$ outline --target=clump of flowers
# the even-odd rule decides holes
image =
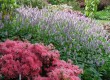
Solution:
[[[8,80],[12,79],[17,80],[19,78],[21,80],[27,79],[30,80],[80,80],[80,77],[79,79],[78,75],[83,72],[82,71],[78,66],[74,65],[72,65],[71,61],[67,62],[60,60],[60,56],[58,51],[54,49],[53,45],[44,46],[43,44],[32,44],[27,41],[21,42],[23,41],[18,41],[6,40],[5,42],[1,42],[0,45],[0,75],[4,77],[5,77],[6,80]]]

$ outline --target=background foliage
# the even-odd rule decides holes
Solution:
[[[101,0],[85,0],[85,15],[90,17],[94,17],[95,13],[97,12],[97,8],[100,1]]]
[[[78,4],[77,0],[48,0],[48,2],[54,5],[63,4],[68,4],[68,5],[73,7],[73,10],[80,10],[79,4]]]
[[[17,7],[16,0],[0,0],[0,8],[1,16],[2,20],[9,18],[11,19],[12,18],[11,14],[12,14],[14,9]]]
[[[17,4],[26,6],[30,6],[34,7],[38,6],[38,8],[41,8],[47,5],[47,2],[44,0],[17,0]]]

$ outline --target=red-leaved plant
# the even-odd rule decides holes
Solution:
[[[25,42],[19,41],[6,40],[5,42],[1,42],[0,45],[0,75],[4,77],[5,79],[6,80],[11,80],[9,79],[18,80],[16,79],[23,80],[80,80],[80,77],[79,79],[78,75],[83,72],[82,71],[79,67],[70,63],[68,63],[62,60],[60,60],[60,55],[58,51],[54,49],[53,45],[45,46],[42,44],[32,44],[26,41]]]

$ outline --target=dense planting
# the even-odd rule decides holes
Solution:
[[[82,70],[79,69],[78,66],[73,65],[70,63],[66,63],[65,61],[61,60],[59,60],[60,56],[58,51],[53,49],[52,45],[46,46],[45,46],[42,44],[32,44],[28,42],[16,41],[7,40],[4,42],[0,43],[0,72],[1,76],[8,80],[11,79],[17,80],[18,77],[22,79],[35,80],[60,80],[64,79],[73,80],[80,80],[78,76],[81,72],[82,74]]]
[[[14,15],[10,14],[13,18],[10,22],[8,15],[4,20],[2,23],[2,19],[3,17],[0,13],[0,20],[1,18],[0,27],[0,33],[1,49],[0,56],[1,56],[0,69],[1,73],[0,74],[0,78],[3,80],[7,79],[14,80],[23,80],[27,79],[36,80],[53,80],[53,78],[56,80],[60,80],[64,79],[68,80],[68,79],[72,80],[76,79],[76,76],[79,80],[78,73],[77,75],[73,75],[74,71],[72,66],[71,61],[72,60],[76,65],[80,66],[83,70],[83,74],[80,75],[81,80],[109,80],[110,78],[110,67],[109,69],[110,61],[110,36],[109,31],[110,33],[110,26],[108,22],[107,26],[104,22],[103,26],[99,21],[99,23],[95,20],[87,17],[79,11],[76,11],[72,10],[75,5],[75,10],[78,4],[75,3],[76,0],[62,0],[59,2],[59,0],[19,0],[16,4],[25,6],[26,7],[21,7],[16,9],[17,12],[14,11]],[[105,11],[96,12],[97,7],[94,1],[96,0],[90,0],[90,2],[86,4],[86,9],[88,9],[85,13],[89,14],[96,13],[94,17],[98,19],[105,19],[109,20],[109,7],[107,7]],[[31,46],[35,46],[40,47],[41,53],[43,52],[50,53],[46,55],[48,56],[38,53],[34,52],[37,50]],[[42,3],[45,3],[50,5],[44,7],[43,9],[38,9],[42,7]],[[60,58],[64,60],[59,60],[59,53],[55,49],[53,45],[60,51]],[[52,43],[52,44],[48,46],[44,46],[43,44],[30,44],[33,43],[37,43],[43,43],[46,45]],[[33,64],[37,65],[38,72],[36,72],[36,70]],[[49,3],[55,2],[54,1],[58,2],[52,4],[59,4],[61,5],[53,5]],[[74,4],[72,6],[68,6],[68,3]],[[18,41],[11,41],[6,39],[16,40]],[[31,8],[36,6],[37,4],[38,8]],[[21,50],[17,49],[21,47],[22,48]],[[8,67],[4,65],[8,65],[9,64],[7,63],[10,63]],[[65,62],[66,60],[67,62],[68,60],[69,64]],[[65,3],[67,3],[62,5],[62,4],[59,3]],[[27,42],[27,40],[31,42],[31,43]],[[33,59],[37,59],[34,62]],[[7,47],[7,44],[11,44],[9,45]],[[17,54],[12,54],[14,53],[19,53]],[[58,53],[58,54],[52,54],[54,53]],[[7,71],[4,71],[4,67],[5,69]],[[27,6],[31,6],[32,7],[27,7]],[[82,0],[78,0],[79,2]],[[79,70],[78,68],[77,66],[77,70]],[[88,10],[93,9],[90,11]],[[6,48],[11,47],[8,49]],[[14,65],[15,67],[11,66]],[[35,73],[32,72],[35,71]],[[40,6],[39,4],[40,1]],[[11,48],[14,47],[13,49]],[[8,54],[5,53],[10,53]],[[51,57],[49,56],[52,55]],[[8,60],[10,59],[11,61]],[[63,72],[64,74],[61,73]]]
[[[108,36],[107,32],[103,30],[103,26],[101,26],[101,25],[96,23],[95,21],[88,18],[83,15],[79,12],[75,11],[64,10],[60,11],[52,11],[47,9],[43,9],[39,10],[38,8],[22,8],[24,7],[17,9],[21,16],[17,17],[17,22],[12,22],[11,25],[7,23],[8,27],[6,26],[3,28],[2,28],[0,33],[3,41],[6,39],[6,38],[10,38],[12,39],[16,37],[22,40],[27,39],[32,42],[35,43],[36,41],[38,42],[42,42],[46,44],[47,44],[51,43],[55,45],[55,47],[59,50],[61,55],[61,59],[67,60],[70,59],[76,64],[80,66],[80,67],[84,69],[84,74],[80,77],[85,80],[94,79],[101,79],[101,76],[108,76],[105,74],[110,72],[108,64],[109,60],[109,41],[107,41]],[[106,71],[103,70],[107,69],[106,70]],[[5,39],[4,38],[5,35]]]

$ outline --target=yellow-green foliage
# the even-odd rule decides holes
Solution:
[[[44,0],[17,0],[17,4],[27,6],[37,7],[36,6],[39,8],[41,8],[45,6],[46,4],[47,6],[47,2]]]
[[[16,6],[17,8],[16,0],[0,0],[0,11],[2,14],[2,18],[3,20],[5,16],[8,15],[10,16],[15,8]]]
[[[95,13],[96,13],[98,4],[99,4],[100,0],[85,0],[85,5],[86,3],[85,10],[85,15],[89,17],[94,17]]]
[[[68,6],[67,4],[55,5],[51,5],[51,4],[45,7],[50,11],[59,11],[67,9],[67,10],[71,10],[72,8],[72,6]]]

